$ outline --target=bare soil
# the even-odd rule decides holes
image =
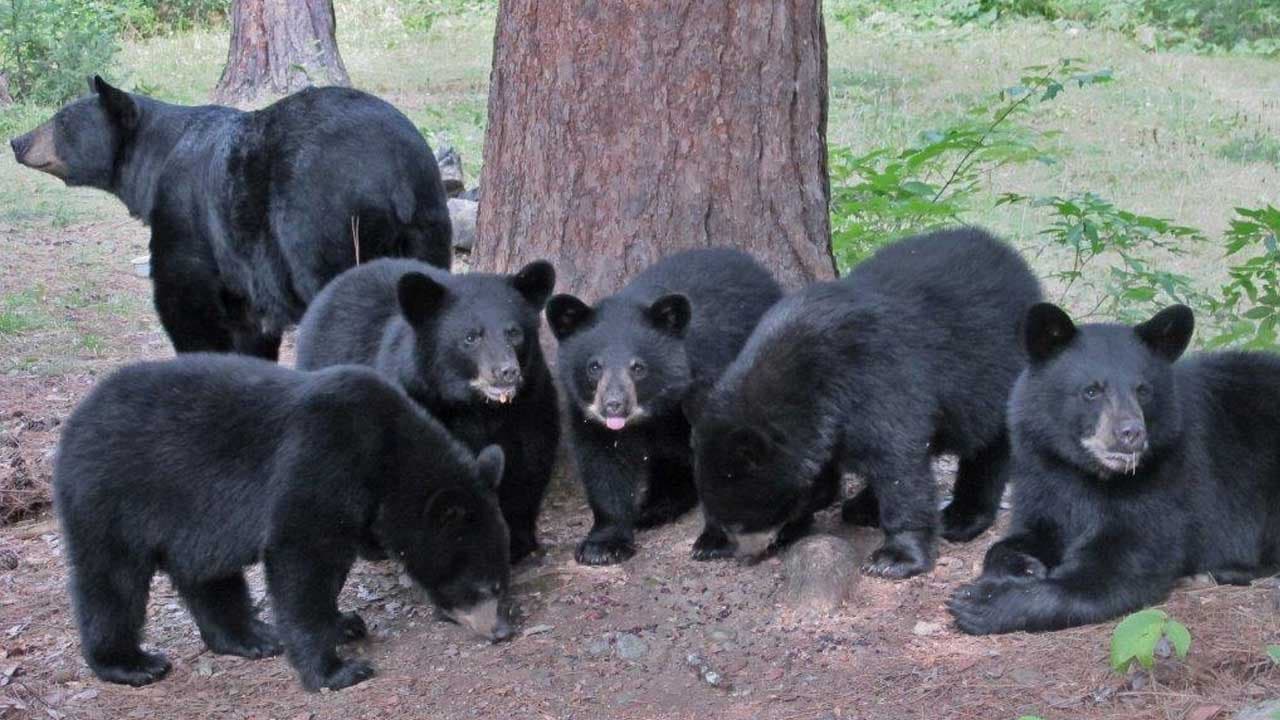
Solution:
[[[1107,668],[1111,623],[1051,634],[972,638],[953,631],[943,605],[948,594],[978,571],[982,554],[1007,521],[971,544],[943,547],[937,570],[902,583],[860,578],[844,608],[820,617],[802,613],[784,603],[785,571],[780,558],[753,565],[694,563],[688,553],[701,521],[694,513],[672,526],[641,535],[638,557],[615,568],[586,568],[573,562],[573,547],[590,526],[590,513],[577,486],[559,478],[546,505],[541,535],[546,551],[514,569],[514,592],[521,631],[513,641],[498,646],[477,642],[455,626],[436,621],[426,599],[388,563],[357,563],[340,602],[364,615],[372,637],[346,649],[375,663],[378,676],[342,692],[305,693],[283,658],[253,661],[209,654],[166,579],[156,578],[149,610],[148,643],[174,661],[172,675],[153,686],[137,690],[98,682],[81,661],[68,601],[57,521],[43,505],[60,424],[99,375],[122,362],[169,353],[151,318],[105,318],[97,325],[106,349],[51,374],[13,372],[0,378],[0,487],[28,490],[28,519],[0,528],[0,718],[200,718],[310,720],[361,718],[758,718],[774,720],[844,718],[1014,718],[1026,714],[1050,718],[1225,718],[1252,704],[1280,696],[1280,672],[1265,655],[1265,644],[1280,641],[1280,591],[1270,579],[1244,588],[1191,584],[1175,593],[1165,609],[1189,627],[1195,640],[1186,661],[1162,660],[1154,673],[1117,674]],[[135,228],[109,227],[103,259],[115,274],[102,286],[145,302],[147,283],[127,278],[128,258],[139,253]],[[879,532],[842,527],[830,513],[818,528],[851,539],[860,558],[879,542]],[[33,252],[21,272],[60,278],[57,256]],[[255,595],[262,597],[260,572],[254,572]]]

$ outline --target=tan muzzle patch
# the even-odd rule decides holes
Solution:
[[[13,143],[16,160],[26,166],[63,179],[68,169],[64,161],[58,156],[54,136],[54,122],[50,120],[28,133],[15,139]]]

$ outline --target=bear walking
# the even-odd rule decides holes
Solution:
[[[555,274],[550,263],[535,261],[511,276],[476,273],[452,275],[414,260],[383,259],[346,271],[321,292],[305,315],[298,332],[297,355],[299,369],[314,369],[345,363],[368,365],[397,383],[475,452],[491,443],[503,447],[506,471],[499,490],[502,510],[510,531],[512,562],[517,562],[537,549],[536,524],[543,496],[553,469],[560,431],[557,394],[538,339],[540,314],[554,286]]]
[[[333,87],[308,88],[252,113],[219,106],[182,107],[121,91],[95,76],[88,96],[66,105],[50,121],[11,142],[17,162],[61,178],[68,185],[94,187],[112,193],[151,228],[150,252],[155,307],[176,352],[233,351],[275,360],[284,328],[300,319],[308,303],[329,280],[348,267],[381,256],[413,257],[448,270],[451,258],[451,227],[440,173],[431,150],[411,122],[390,104],[357,90]]]
[[[960,630],[975,634],[1053,630],[1103,621],[1164,600],[1179,577],[1207,571],[1220,583],[1242,583],[1280,571],[1280,355],[1242,352],[1205,353],[1178,361],[1193,336],[1194,317],[1186,306],[1171,306],[1140,325],[1091,324],[1076,326],[1062,309],[1044,303],[1031,309],[1025,326],[1030,365],[1018,380],[1010,404],[1014,478],[1012,523],[1008,536],[989,548],[979,580],[956,591],[948,605]]]
[[[568,398],[571,448],[594,515],[594,527],[576,550],[576,559],[583,564],[607,564],[621,562],[634,554],[634,531],[674,520],[697,503],[692,473],[687,414],[695,417],[700,399],[742,345],[758,319],[782,294],[772,276],[747,254],[731,249],[699,249],[673,254],[642,272],[618,293],[590,307],[571,295],[557,295],[547,306],[548,323],[560,344],[558,372]],[[703,536],[718,535],[719,529],[709,524]]]
[[[339,658],[335,645],[365,635],[365,623],[354,613],[340,613],[336,602],[360,543],[375,527],[386,546],[444,613],[491,639],[510,635],[498,608],[508,586],[507,535],[495,498],[504,459],[499,448],[486,449],[477,459],[395,387],[370,370],[346,366],[308,375],[255,358],[191,353],[174,360],[131,365],[104,379],[70,416],[63,433],[54,473],[55,506],[63,525],[73,602],[85,661],[102,680],[133,685],[146,685],[168,673],[169,661],[139,648],[151,578],[157,570],[168,573],[211,651],[256,658],[285,652],[307,689],[348,687],[373,675],[367,662]],[[273,628],[255,618],[242,568],[262,560],[277,625]]]
[[[816,284],[787,297],[771,308],[709,395],[693,432],[698,488],[707,515],[730,532],[718,545],[699,548],[699,557],[754,556],[805,531],[814,512],[835,499],[841,475],[850,470],[867,481],[867,490],[844,505],[845,521],[881,525],[887,537],[863,567],[870,574],[901,579],[932,567],[939,524],[931,457],[948,451],[961,457],[953,500],[942,514],[941,535],[951,541],[970,540],[992,524],[1003,488],[1006,456],[1005,406],[1010,390],[1026,359],[1015,329],[1028,308],[1040,299],[1039,282],[1014,250],[980,230],[961,229],[908,238],[885,247],[841,280]]]

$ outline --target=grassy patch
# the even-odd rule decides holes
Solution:
[[[18,292],[10,293],[0,296],[0,336],[15,336],[43,328],[53,320],[47,313],[44,308],[46,302],[42,288],[31,288]]]
[[[1234,137],[1231,141],[1219,148],[1218,153],[1220,157],[1240,163],[1262,163],[1280,167],[1280,140],[1273,136],[1256,133],[1252,135],[1242,135]]]

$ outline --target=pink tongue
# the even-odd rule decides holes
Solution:
[[[605,419],[606,427],[615,431],[623,429],[626,423],[626,419],[619,417],[609,417]]]

